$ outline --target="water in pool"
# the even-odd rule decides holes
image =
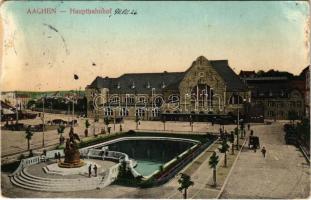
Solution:
[[[151,161],[145,160],[136,160],[137,162],[137,167],[136,165],[135,170],[139,173],[144,176],[148,176],[152,174],[154,172],[159,169],[160,166],[164,164],[165,163]]]
[[[183,141],[161,140],[150,140],[146,139],[144,140],[129,140],[119,141],[115,143],[109,144],[109,150],[113,151],[117,151],[125,153],[132,159],[137,160],[137,165],[135,169],[137,172],[144,176],[148,176],[155,172],[162,165],[168,162],[173,159],[178,155],[185,151],[195,144],[193,142]]]

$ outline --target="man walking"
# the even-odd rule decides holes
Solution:
[[[91,163],[88,168],[88,172],[90,178],[91,177],[92,165]]]
[[[57,155],[59,162],[61,161],[61,155],[59,151]]]
[[[94,168],[95,177],[97,177],[97,166],[95,164],[94,166],[93,170]]]
[[[265,158],[266,150],[264,146],[263,146],[261,151],[263,155],[264,159]]]

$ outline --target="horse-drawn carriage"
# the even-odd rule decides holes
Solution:
[[[259,137],[257,136],[251,136],[253,135],[249,136],[249,141],[248,145],[249,149],[256,149],[260,148],[260,144]]]

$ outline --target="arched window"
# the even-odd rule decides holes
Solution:
[[[159,108],[155,108],[153,109],[152,110],[152,117],[158,117],[160,113],[160,109]]]
[[[142,117],[145,116],[145,112],[144,108],[137,108],[136,111],[136,116]]]
[[[234,94],[230,97],[229,102],[229,104],[242,104],[243,102],[243,98],[241,96]]]
[[[120,116],[128,116],[129,114],[129,112],[127,108],[123,107],[124,108],[121,108],[119,112]]]
[[[112,108],[108,107],[106,109],[105,107],[104,114],[106,116],[113,116],[113,112]]]
[[[135,100],[134,96],[126,96],[125,101],[128,105],[134,104]]]
[[[118,103],[119,101],[119,97],[117,96],[113,96],[109,98],[109,102],[114,103]]]

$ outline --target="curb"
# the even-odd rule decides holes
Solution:
[[[309,157],[301,145],[299,145],[299,148],[306,160],[310,165],[310,158]]]
[[[224,183],[223,183],[222,187],[220,191],[216,197],[216,199],[219,199],[221,196],[227,183],[232,172],[235,166],[241,152],[247,140],[248,139],[245,139],[243,144],[239,151],[237,156],[227,176]]]

